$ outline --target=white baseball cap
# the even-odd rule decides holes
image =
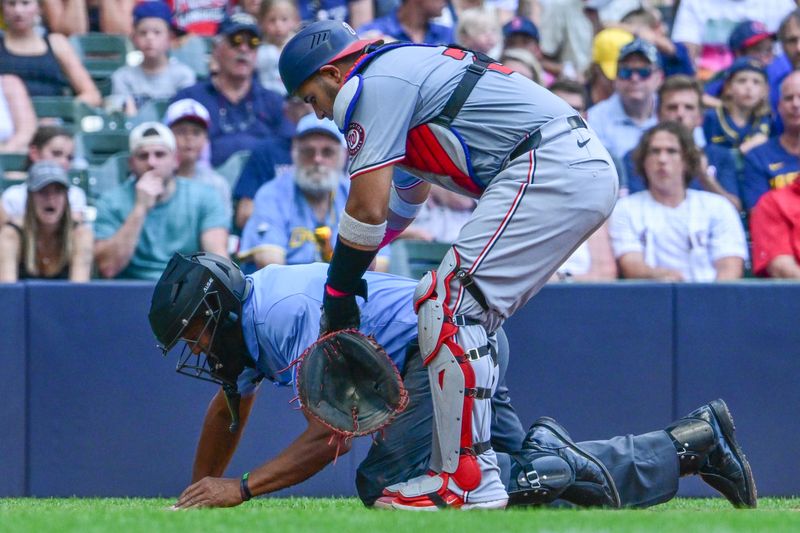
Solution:
[[[208,129],[210,124],[210,115],[207,109],[202,104],[195,100],[190,98],[185,98],[176,101],[169,105],[165,113],[164,120],[167,126],[171,127],[176,123],[180,121],[186,120],[194,122]]]
[[[160,145],[165,147],[174,152],[176,148],[176,143],[175,138],[171,130],[166,126],[158,122],[149,121],[151,122],[145,122],[135,127],[131,132],[129,138],[129,150],[132,155],[139,149],[145,146],[152,145]]]

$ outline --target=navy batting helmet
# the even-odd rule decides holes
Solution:
[[[295,94],[299,86],[325,65],[330,64],[344,57],[358,52],[370,44],[380,40],[374,39],[359,40],[354,29],[344,22],[329,20],[324,20],[310,24],[297,33],[284,47],[279,60],[279,69],[282,80],[289,94]]]

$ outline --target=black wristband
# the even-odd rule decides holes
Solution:
[[[245,472],[241,477],[240,486],[240,492],[242,501],[249,501],[253,497],[250,491],[248,486],[249,472]]]
[[[354,248],[344,242],[338,237],[328,271],[327,285],[340,292],[348,294],[358,294],[362,286],[362,277],[377,254],[377,250],[364,251]]]

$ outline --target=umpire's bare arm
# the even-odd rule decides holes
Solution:
[[[211,401],[205,417],[193,467],[192,483],[180,496],[174,507],[181,509],[200,507],[228,507],[240,505],[243,501],[240,478],[221,478],[235,451],[253,406],[255,395],[243,396],[240,405],[240,428],[234,435],[229,432],[230,417],[224,393],[220,390]],[[331,443],[331,430],[315,420],[307,419],[307,428],[287,447],[275,457],[252,471],[246,481],[248,489],[253,496],[269,493],[292,486],[305,480],[319,472],[338,455],[342,455],[350,450],[349,443]]]

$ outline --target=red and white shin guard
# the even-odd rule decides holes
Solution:
[[[418,314],[420,351],[428,371],[434,415],[433,440],[429,475],[387,488],[384,494],[394,508],[413,510],[435,510],[446,507],[463,508],[504,508],[508,496],[500,480],[495,456],[490,446],[491,411],[490,402],[497,380],[497,370],[484,328],[477,323],[467,324],[466,319],[455,319],[450,308],[450,285],[458,269],[458,259],[455,249],[450,249],[437,272],[426,273],[415,291],[415,309]]]

